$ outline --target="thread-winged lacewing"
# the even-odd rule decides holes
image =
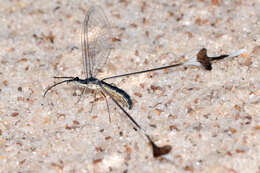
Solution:
[[[102,96],[108,95],[112,100],[119,108],[139,130],[148,140],[152,147],[153,155],[154,157],[158,157],[169,153],[172,147],[170,145],[160,146],[156,145],[152,139],[146,132],[123,107],[128,107],[129,110],[132,109],[133,103],[130,96],[123,90],[113,85],[104,81],[109,79],[133,75],[149,72],[170,68],[179,66],[184,65],[190,65],[201,66],[208,70],[212,70],[211,63],[212,61],[222,59],[227,57],[230,55],[223,55],[216,57],[207,57],[207,50],[204,48],[200,50],[195,59],[194,58],[183,63],[179,63],[167,66],[140,71],[119,75],[104,78],[100,80],[95,77],[101,68],[105,65],[111,51],[111,47],[109,39],[111,39],[110,30],[109,32],[110,25],[101,7],[97,6],[92,6],[88,11],[85,17],[83,24],[81,39],[82,53],[82,57],[84,61],[84,65],[85,79],[81,79],[78,77],[53,77],[59,79],[66,79],[53,85],[46,89],[44,96],[48,93],[47,92],[56,86],[64,83],[68,83],[75,82],[82,85],[87,88],[100,91],[104,95]],[[238,52],[238,53],[231,55],[231,57],[237,56],[242,53]],[[85,91],[84,88],[82,95]]]

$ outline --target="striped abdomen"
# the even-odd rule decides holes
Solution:
[[[107,91],[108,92],[119,102],[123,104],[123,106],[125,106],[129,108],[130,109],[132,109],[132,105],[133,105],[132,101],[130,97],[126,92],[121,89],[117,87],[107,83],[103,81],[101,81],[102,88],[103,86]]]

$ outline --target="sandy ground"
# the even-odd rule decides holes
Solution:
[[[77,0],[73,1],[21,0],[8,1],[0,0],[0,153],[0,172],[143,172],[202,172],[221,173],[230,172],[253,173],[260,172],[260,82],[259,78],[260,46],[260,0],[243,1],[239,0],[211,0],[147,1],[137,0],[101,1],[97,2]],[[115,84],[130,95],[134,103],[133,109],[129,112],[151,136],[157,145],[172,145],[172,151],[164,157],[154,159],[146,138],[133,129],[133,125],[117,107],[108,99],[112,121],[109,120],[105,99],[99,94],[95,101],[92,93],[87,94],[78,102],[80,90],[75,84],[61,85],[54,89],[43,99],[43,93],[47,87],[58,81],[51,77],[56,76],[83,76],[80,41],[81,25],[88,8],[95,4],[102,7],[111,24],[115,44],[108,61],[103,70],[97,77],[104,77],[171,64],[184,58],[190,59],[203,47],[207,48],[210,55],[228,54],[243,48],[247,51],[239,57],[226,59],[213,64],[213,70],[209,71],[196,67],[181,67],[107,81]],[[91,112],[92,102],[94,106]]]

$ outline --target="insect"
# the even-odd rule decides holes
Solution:
[[[145,131],[134,119],[122,106],[127,106],[130,110],[133,104],[131,99],[129,95],[123,90],[115,86],[105,82],[106,79],[102,79],[100,80],[95,77],[100,69],[104,66],[106,62],[111,50],[108,39],[109,39],[109,24],[105,15],[100,7],[94,6],[89,9],[85,17],[83,25],[83,33],[81,38],[82,52],[82,56],[84,60],[84,69],[86,77],[85,79],[81,79],[77,77],[53,77],[60,79],[66,79],[51,86],[44,92],[44,97],[47,93],[47,92],[56,86],[63,83],[67,83],[76,82],[88,88],[96,90],[97,89],[102,93],[109,96],[112,100],[124,113],[130,120],[140,131],[148,140],[152,147],[153,151],[153,156],[156,157],[169,153],[171,149],[171,146],[167,145],[160,147],[155,144],[151,138]]]
[[[108,95],[112,100],[119,108],[139,130],[148,140],[152,147],[153,155],[154,157],[158,157],[169,153],[172,147],[169,145],[159,147],[146,132],[123,107],[128,107],[129,110],[132,109],[133,103],[130,96],[123,90],[113,85],[104,81],[109,79],[132,75],[144,73],[169,68],[175,67],[183,65],[196,65],[203,66],[207,70],[211,70],[211,61],[214,60],[223,59],[229,55],[222,55],[218,57],[208,57],[206,53],[206,49],[203,49],[198,53],[197,58],[191,60],[184,63],[179,63],[167,66],[141,71],[125,74],[113,76],[101,79],[97,79],[96,76],[100,69],[105,65],[110,53],[111,49],[109,39],[111,39],[109,30],[110,26],[106,17],[101,8],[97,6],[94,6],[89,9],[85,17],[83,24],[83,31],[81,37],[82,55],[84,62],[85,79],[81,79],[78,77],[53,77],[59,79],[64,79],[64,80],[53,85],[46,89],[44,96],[53,88],[60,84],[67,83],[75,82],[84,86],[85,87],[82,94],[84,94],[86,88],[95,90],[99,90],[104,96]],[[108,103],[107,106],[108,109]]]

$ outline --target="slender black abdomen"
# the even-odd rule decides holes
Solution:
[[[123,90],[117,87],[107,83],[103,81],[101,81],[101,85],[111,94],[114,98],[125,106],[126,106],[130,109],[132,109],[133,103],[129,95]]]

